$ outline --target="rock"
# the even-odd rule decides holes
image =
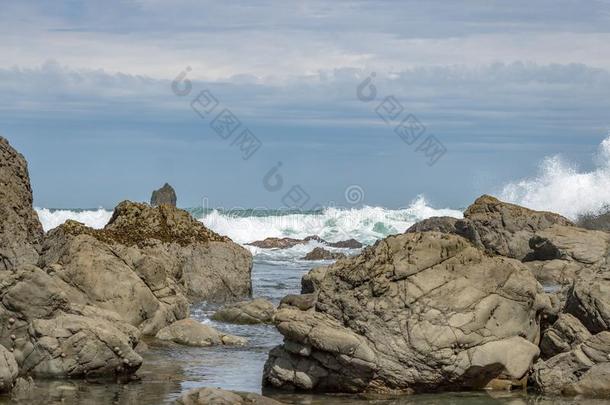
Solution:
[[[25,266],[11,271],[0,272],[0,289],[2,296],[0,307],[0,344],[12,350],[21,374],[46,377],[73,377],[118,375],[134,373],[141,365],[142,359],[133,349],[139,340],[140,332],[134,327],[125,322],[118,314],[88,305],[88,295],[57,277],[51,276],[41,269],[33,266]]]
[[[328,268],[323,266],[322,267],[318,267],[311,270],[301,278],[301,294],[307,294],[314,293],[316,290],[319,284],[326,274]]]
[[[327,245],[331,247],[338,248],[343,248],[358,249],[363,247],[362,243],[354,239],[350,239],[346,240],[337,242],[326,242]]]
[[[51,231],[45,241],[41,259],[42,265],[58,277],[86,292],[92,304],[115,312],[148,335],[155,335],[161,328],[188,316],[188,303],[202,300],[222,301],[250,295],[252,257],[247,250],[229,240],[207,229],[185,211],[166,205],[154,208],[144,204],[123,202],[116,208],[108,225],[102,230],[91,229],[72,220]]]
[[[283,238],[270,237],[261,241],[257,241],[247,244],[249,245],[261,248],[270,249],[284,249],[291,248],[298,245],[306,244],[312,241],[318,242],[334,248],[361,248],[363,244],[354,239],[352,239],[331,243],[317,236],[309,236],[303,239],[287,238],[289,237]]]
[[[13,269],[26,264],[37,264],[44,234],[42,226],[32,206],[33,200],[26,159],[11,146],[5,138],[0,137],[0,270]]]
[[[391,236],[364,250],[361,255],[343,260],[326,267],[318,283],[315,310],[301,311],[292,307],[280,309],[275,316],[276,327],[284,337],[284,344],[271,351],[264,370],[264,384],[283,389],[343,392],[420,392],[434,390],[484,387],[494,378],[505,377],[515,380],[523,378],[539,353],[537,344],[540,334],[539,315],[550,308],[550,302],[539,284],[524,265],[519,261],[487,254],[459,236],[430,232]]]
[[[427,232],[431,231],[445,233],[456,233],[456,229],[455,227],[458,220],[457,218],[449,217],[432,217],[423,220],[413,225],[407,229],[406,233]]]
[[[175,207],[177,203],[177,199],[175,191],[168,183],[165,183],[163,187],[157,190],[153,191],[150,202],[150,205],[154,207],[159,206],[165,204]]]
[[[608,376],[608,368],[610,357],[610,332],[605,331],[593,336],[566,353],[559,354],[545,361],[540,361],[535,364],[530,380],[535,387],[543,393],[592,396],[598,395],[607,396],[610,391],[610,380]]]
[[[569,291],[565,308],[565,312],[570,313],[580,320],[589,331],[594,334],[610,329],[610,271],[606,270],[604,273],[593,276],[584,275],[576,281]]]
[[[577,345],[591,338],[591,334],[582,324],[577,318],[569,314],[560,314],[556,322],[548,329],[543,333],[540,345],[542,358],[547,359],[561,353],[568,352]]]
[[[12,388],[17,378],[18,374],[18,366],[12,353],[4,347],[5,346],[0,345],[0,393],[5,392],[9,392]]]
[[[259,298],[251,301],[247,301],[230,304],[216,311],[212,317],[213,320],[237,324],[250,324],[271,323],[276,310],[275,306],[269,301],[265,299]]]
[[[294,295],[288,295],[281,299],[279,308],[295,307],[303,311],[311,309],[315,306],[316,296],[312,293],[308,294]]]
[[[282,403],[266,397],[257,394],[224,390],[217,388],[210,388],[205,387],[188,391],[174,403],[181,405],[206,405],[210,404],[219,405],[281,405]]]
[[[533,252],[529,255],[528,259],[545,261],[552,260],[561,260],[575,262],[583,266],[589,266],[600,264],[605,260],[609,250],[610,242],[610,234],[599,231],[592,231],[572,226],[555,225],[538,232],[530,239],[529,245]]]
[[[15,382],[13,388],[11,392],[11,398],[14,402],[19,403],[28,400],[28,403],[34,403],[31,399],[33,396],[33,391],[35,388],[34,380],[30,377],[25,378],[21,377],[18,377]]]
[[[204,347],[219,345],[232,345],[243,346],[248,343],[245,338],[224,334],[211,327],[192,319],[183,319],[172,324],[162,329],[157,333],[156,338],[161,340],[168,341],[187,346]]]
[[[585,214],[578,217],[576,221],[576,225],[582,228],[593,230],[610,231],[610,208],[606,206],[602,213],[596,214]]]
[[[567,219],[557,214],[547,212],[531,210],[517,205],[502,202],[494,197],[484,195],[476,200],[464,213],[464,219],[455,222],[456,233],[472,241],[475,245],[483,248],[492,253],[521,260],[525,258],[530,251],[529,241],[535,233],[546,229],[554,225],[572,226],[573,224]]]
[[[335,260],[347,257],[345,254],[337,252],[331,252],[325,249],[320,247],[316,247],[310,252],[301,259],[304,260],[309,260],[313,261],[318,260]]]

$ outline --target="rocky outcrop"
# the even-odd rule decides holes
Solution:
[[[0,393],[7,392],[11,390],[18,376],[18,367],[14,357],[12,353],[4,347],[5,346],[0,345]]]
[[[249,324],[272,323],[273,317],[276,311],[275,305],[266,299],[259,298],[253,300],[229,304],[215,312],[211,319],[218,321],[236,324]]]
[[[597,333],[610,330],[610,268],[603,273],[592,276],[585,275],[577,280],[569,291],[565,309],[565,311],[573,315],[580,320],[585,327],[592,333]]]
[[[209,388],[205,387],[189,391],[180,397],[175,403],[181,405],[206,405],[210,404],[219,405],[281,405],[282,403],[260,395],[251,393],[224,390],[217,388]]]
[[[256,241],[248,244],[249,245],[261,248],[270,249],[285,249],[300,245],[307,244],[313,241],[335,248],[348,248],[355,249],[362,248],[363,244],[354,239],[350,239],[337,242],[329,242],[317,236],[309,236],[303,239],[270,237],[260,241]]]
[[[449,217],[432,217],[423,220],[413,225],[407,229],[406,233],[427,232],[432,232],[430,231],[445,233],[456,233],[456,224],[458,220],[457,218]]]
[[[101,375],[130,374],[136,371],[142,362],[141,358],[133,349],[138,341],[140,333],[136,328],[128,324],[117,314],[87,304],[88,297],[85,293],[68,284],[52,273],[50,274],[34,266],[26,266],[12,271],[0,272],[0,344],[11,350],[19,367],[20,373],[48,377],[79,377]]]
[[[326,268],[316,290],[318,296],[314,311],[301,311],[293,307],[282,308],[275,315],[277,327],[284,337],[284,344],[271,351],[264,372],[264,384],[280,388],[324,391],[357,392],[417,392],[444,389],[483,387],[493,379],[502,376],[512,379],[522,379],[539,353],[537,345],[540,333],[539,319],[542,312],[550,309],[550,302],[539,284],[524,265],[516,260],[486,254],[461,237],[433,232],[391,236],[364,250],[361,255],[340,261]]]
[[[177,203],[177,197],[175,191],[172,186],[165,182],[164,186],[157,190],[153,191],[150,202],[150,205],[154,207],[166,204],[171,206],[176,207]]]
[[[544,393],[555,394],[597,396],[607,397],[610,393],[610,361],[610,332],[602,332],[577,345],[569,352],[559,354],[545,361],[539,361],[534,367],[533,373],[530,379],[534,386]]]
[[[192,319],[183,319],[172,324],[162,329],[157,333],[156,338],[161,340],[168,341],[187,346],[204,347],[220,345],[228,345],[243,346],[247,343],[247,339],[223,333],[209,326]]]
[[[540,342],[541,356],[545,359],[550,358],[558,354],[570,351],[577,345],[591,338],[591,334],[582,324],[578,319],[571,315],[562,313],[551,327],[544,332]]]
[[[301,294],[309,294],[314,293],[318,289],[319,285],[329,269],[325,266],[324,266],[314,268],[304,275],[301,280]]]
[[[208,230],[185,211],[165,205],[155,208],[142,204],[123,201],[116,209],[108,225],[103,230],[95,230],[73,221],[69,221],[50,232],[45,242],[41,258],[42,265],[67,283],[87,293],[89,304],[117,312],[127,321],[149,335],[155,335],[159,329],[188,315],[188,302],[202,300],[221,301],[249,295],[251,290],[250,273],[252,264],[250,252],[235,243]]]
[[[310,252],[305,255],[302,259],[303,260],[315,261],[318,260],[336,260],[347,257],[345,254],[338,252],[332,252],[320,247],[316,247]]]
[[[26,159],[11,146],[5,138],[0,137],[0,271],[9,269],[13,269],[25,264],[36,264],[42,243],[44,232],[32,205],[33,199]]]

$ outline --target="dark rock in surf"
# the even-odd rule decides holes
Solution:
[[[320,247],[317,247],[303,257],[302,260],[316,261],[317,260],[335,260],[347,257],[345,254],[338,252],[332,252]]]
[[[176,208],[177,201],[177,197],[175,191],[172,186],[165,182],[164,186],[157,190],[153,191],[150,203],[152,207],[159,206],[165,204],[170,205]]]

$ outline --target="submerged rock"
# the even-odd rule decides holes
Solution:
[[[169,341],[186,346],[205,347],[219,345],[233,345],[242,346],[247,344],[247,339],[223,333],[209,326],[192,319],[183,319],[172,324],[162,329],[157,333],[156,338],[162,340]]]
[[[37,215],[32,206],[33,198],[29,177],[27,163],[24,157],[11,147],[6,138],[0,137],[0,271],[19,267],[20,265],[33,264],[37,263],[43,239],[44,233]]]
[[[177,197],[175,191],[172,186],[165,182],[164,186],[157,190],[153,191],[150,202],[150,205],[154,207],[166,204],[171,206],[176,207],[177,203]]]
[[[312,261],[319,260],[335,260],[347,257],[345,254],[338,252],[332,252],[320,247],[316,247],[310,252],[305,255],[301,260],[308,260]]]
[[[260,395],[251,393],[224,390],[217,388],[211,388],[206,387],[191,390],[180,397],[175,403],[181,405],[206,405],[210,404],[219,405],[281,405],[282,403]]]
[[[253,300],[229,304],[215,312],[212,318],[213,320],[237,324],[249,324],[272,323],[274,315],[276,311],[275,305],[266,299],[259,298]]]
[[[432,390],[483,387],[495,378],[502,376],[515,380],[523,378],[540,352],[536,344],[540,336],[539,315],[550,308],[550,302],[535,279],[524,265],[516,260],[486,254],[461,237],[433,232],[391,236],[364,250],[361,255],[340,261],[322,271],[316,290],[318,296],[314,311],[301,311],[293,307],[281,308],[275,316],[277,327],[284,337],[284,344],[271,351],[264,372],[264,383],[277,388],[345,392],[419,392]]]

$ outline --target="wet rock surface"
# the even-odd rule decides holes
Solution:
[[[280,238],[270,237],[260,241],[256,241],[248,244],[249,245],[261,248],[270,249],[284,249],[291,248],[295,246],[309,243],[313,241],[335,248],[348,248],[355,249],[362,248],[363,244],[354,239],[350,239],[336,242],[329,242],[317,236],[309,236],[303,239],[287,238]]]
[[[242,346],[247,344],[247,340],[243,338],[223,333],[209,326],[192,319],[183,319],[163,328],[157,333],[156,338],[161,340],[174,342],[181,345],[203,347],[222,345]]]

